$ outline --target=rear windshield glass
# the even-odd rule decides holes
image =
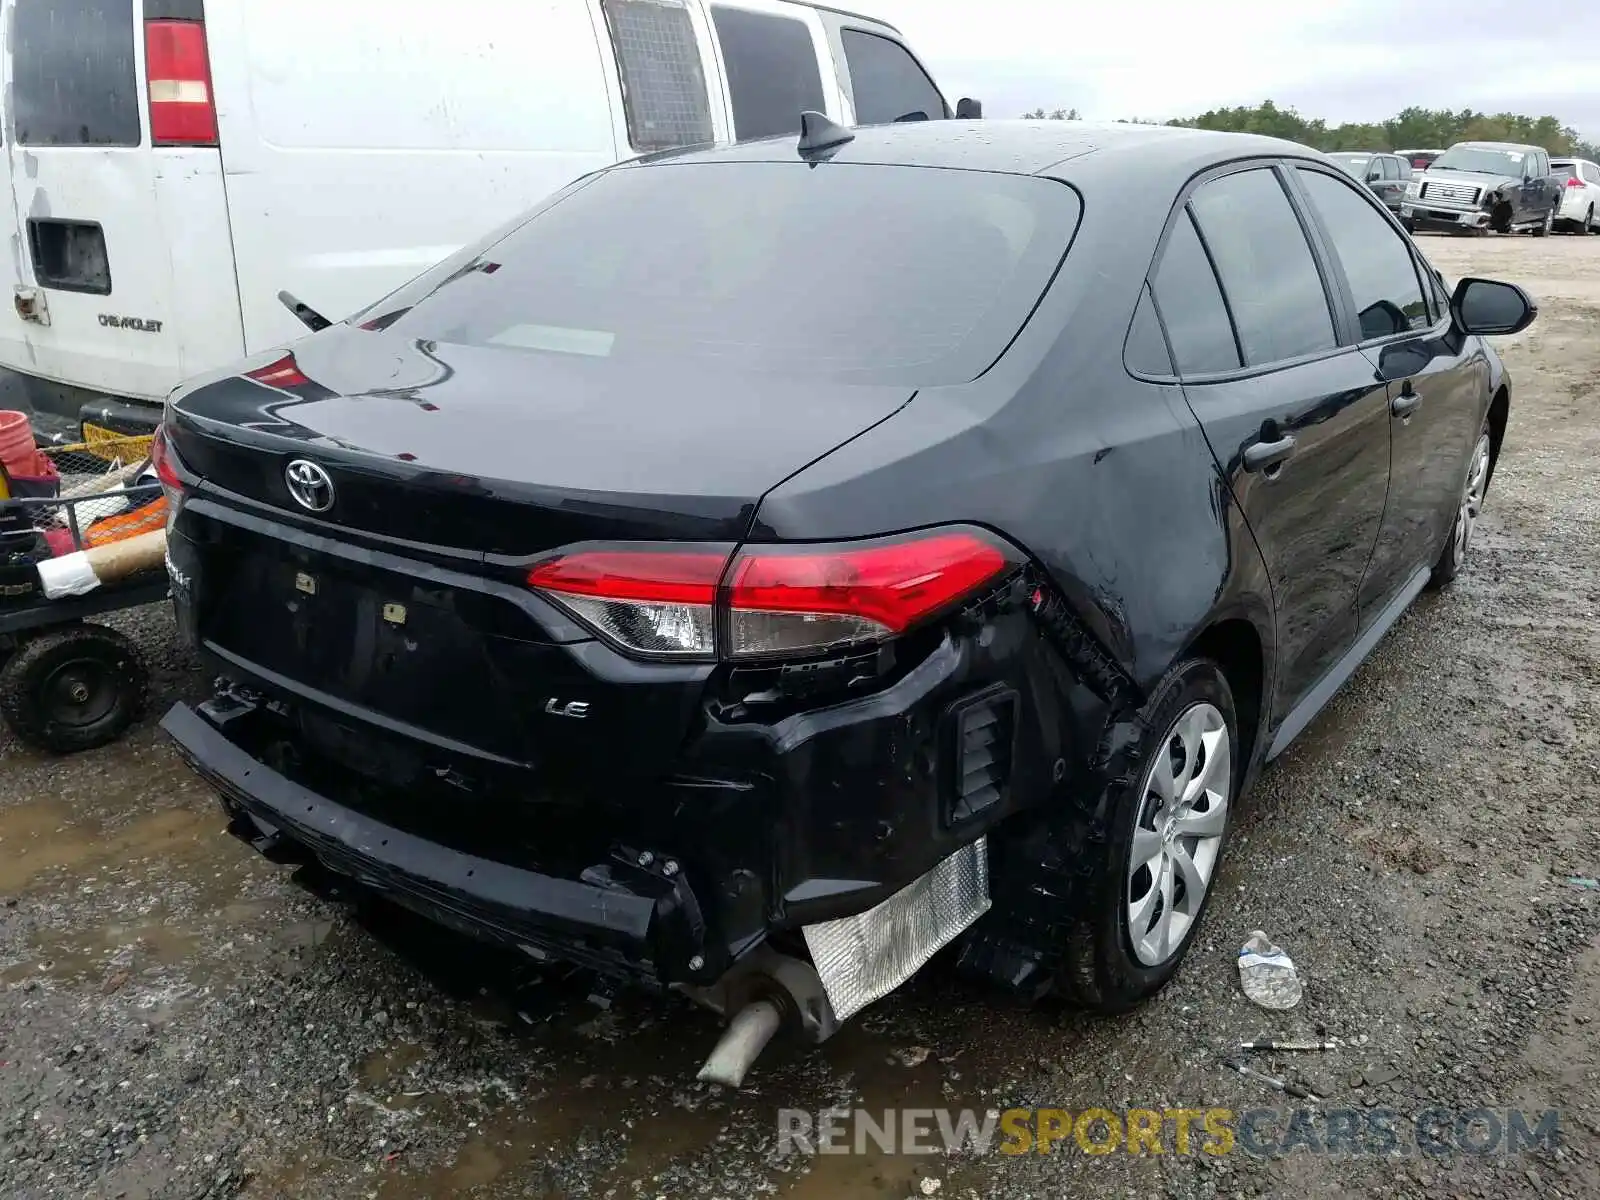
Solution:
[[[12,95],[16,142],[25,145],[56,146],[135,146],[141,143],[141,128],[134,66],[135,45],[134,6],[126,0],[18,0],[13,13],[12,44]]]
[[[1578,178],[1577,167],[1574,163],[1552,162],[1552,174],[1559,178],[1566,179]]]
[[[1364,154],[1334,154],[1330,156],[1335,163],[1351,174],[1364,176],[1372,156]]]
[[[540,212],[498,243],[440,265],[360,317],[365,324],[443,342],[731,370],[922,386],[967,381],[986,371],[1027,319],[1069,244],[1081,211],[1075,192],[1057,181],[1003,174],[834,163],[815,167],[798,162],[657,165],[608,171]]]

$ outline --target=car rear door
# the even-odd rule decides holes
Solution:
[[[199,0],[8,0],[5,68],[11,136],[6,147],[17,235],[11,288],[34,309],[27,321],[19,316],[0,345],[7,367],[113,396],[158,400],[185,375],[222,363],[243,349]],[[145,79],[148,36],[161,125],[152,136]]]
[[[1202,179],[1178,211],[1152,278],[1155,299],[1189,403],[1259,545],[1269,572],[1277,623],[1278,662],[1271,717],[1278,721],[1309,695],[1353,645],[1357,628],[1357,590],[1380,527],[1390,470],[1387,395],[1332,302],[1308,237],[1276,166],[1258,163],[1240,164]]]

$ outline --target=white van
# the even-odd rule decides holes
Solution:
[[[76,438],[81,420],[128,430],[153,426],[161,399],[183,378],[305,334],[279,293],[338,321],[579,175],[644,151],[798,131],[801,111],[817,110],[846,125],[952,115],[938,88],[893,27],[860,15],[787,0],[342,0],[0,0],[7,203],[0,207],[15,303],[0,314],[0,407],[31,411],[42,437]]]

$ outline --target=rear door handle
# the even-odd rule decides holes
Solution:
[[[1286,435],[1274,441],[1259,441],[1247,447],[1243,455],[1244,470],[1253,472],[1267,470],[1277,466],[1286,460],[1295,452],[1296,444],[1293,436]]]
[[[1407,418],[1420,406],[1421,396],[1412,389],[1408,382],[1399,394],[1392,399],[1390,405],[1392,414],[1396,417]]]

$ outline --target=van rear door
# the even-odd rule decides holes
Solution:
[[[9,284],[24,304],[1,316],[7,332],[0,340],[0,365],[115,399],[159,401],[184,376],[227,362],[244,351],[204,38],[202,0],[3,0],[9,36],[4,64],[10,107],[6,143],[16,232]]]

